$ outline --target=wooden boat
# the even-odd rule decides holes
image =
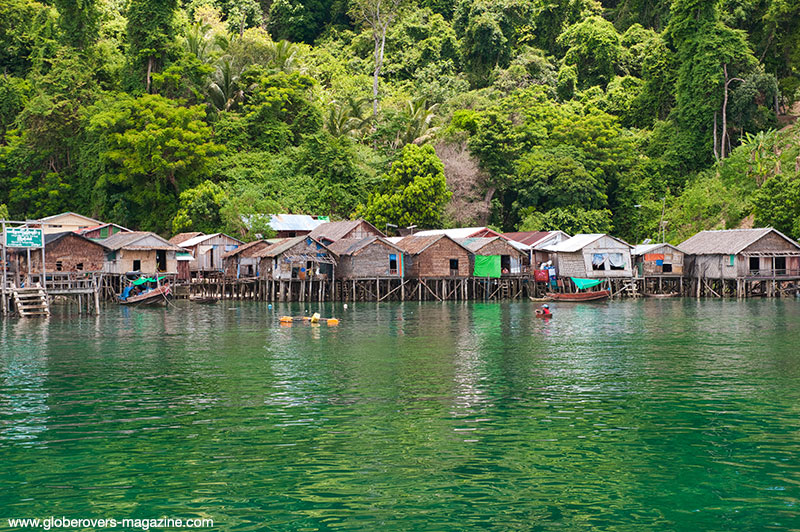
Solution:
[[[219,298],[211,296],[192,296],[188,299],[192,302],[200,304],[216,304],[219,300]]]
[[[133,306],[138,306],[142,305],[153,306],[163,306],[167,304],[167,299],[171,293],[169,285],[162,285],[156,288],[140,294],[128,297],[124,300],[119,300],[120,305]]]
[[[567,302],[573,302],[596,301],[608,299],[611,295],[610,290],[601,290],[597,291],[584,292],[570,293],[546,293],[547,297],[554,301]]]

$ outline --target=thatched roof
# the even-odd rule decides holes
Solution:
[[[371,224],[362,219],[356,220],[349,220],[324,223],[313,230],[310,234],[313,238],[320,240],[324,239],[332,241],[336,241],[345,238],[347,234],[357,228],[362,223],[366,224],[372,228],[377,234],[383,236],[383,233]]]
[[[267,247],[273,245],[265,240],[256,240],[241,245],[237,248],[223,254],[223,259],[225,259],[236,256],[246,251],[251,251],[257,247],[262,247],[264,250]]]
[[[800,250],[800,244],[789,238],[773,228],[756,228],[754,229],[738,229],[703,231],[698,233],[681,243],[678,247],[687,254],[702,255],[718,254],[735,255],[741,252],[768,234],[773,232]]]
[[[63,231],[65,232],[53,233],[44,235],[44,242],[46,246],[55,242],[65,237],[71,236],[82,240],[94,245],[97,245],[105,249],[109,249],[104,245],[104,241],[96,241],[88,238],[78,233],[70,231]]]
[[[408,254],[415,255],[422,253],[429,247],[440,240],[445,238],[451,241],[471,254],[472,252],[460,243],[449,236],[444,234],[437,234],[435,235],[423,236],[415,235],[407,236],[396,242],[397,247],[398,247]]]
[[[171,238],[169,240],[170,243],[177,245],[196,237],[205,234],[201,232],[182,232],[184,233],[179,233],[175,235]]]
[[[338,256],[354,255],[375,242],[380,242],[402,253],[402,249],[384,238],[373,236],[363,238],[361,239],[344,239],[334,242],[327,247]]]

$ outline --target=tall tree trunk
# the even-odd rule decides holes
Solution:
[[[722,113],[722,127],[720,151],[720,156],[724,161],[725,155],[725,142],[727,134],[727,114],[728,92],[729,81],[728,79],[727,64],[724,64],[723,67],[725,79],[723,100]]]
[[[488,222],[491,212],[491,203],[493,198],[496,191],[496,187],[489,187],[485,194],[483,203],[484,203],[485,212],[482,217],[484,225],[488,224]]]
[[[148,62],[146,78],[146,92],[149,93],[150,91],[151,80],[151,76],[154,59],[152,55],[148,57]]]
[[[375,64],[373,82],[373,118],[377,120],[378,110],[378,96],[379,78],[382,67],[384,52],[385,38],[386,30],[384,27],[380,35],[374,32],[375,48],[374,54]],[[375,122],[373,124],[373,128],[377,126]]]
[[[716,162],[719,162],[718,141],[718,136],[717,131],[718,127],[717,118],[717,114],[716,110],[714,114],[713,133],[713,150]]]
[[[723,69],[725,81],[724,86],[723,104],[722,111],[722,130],[720,146],[720,159],[723,160],[726,155],[726,147],[728,148],[728,152],[730,152],[730,141],[727,129],[727,107],[729,95],[729,86],[731,82],[736,81],[744,82],[743,78],[728,78],[727,64],[723,64]]]

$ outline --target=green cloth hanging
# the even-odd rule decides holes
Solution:
[[[501,259],[500,255],[493,255],[487,256],[475,255],[474,275],[477,277],[501,278]]]
[[[582,289],[581,290],[593,287],[599,285],[604,281],[598,280],[578,278],[571,277],[571,279],[578,289]]]

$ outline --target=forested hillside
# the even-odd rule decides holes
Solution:
[[[70,209],[134,228],[161,232],[222,230],[247,237],[264,230],[255,214],[287,212],[366,218],[382,228],[387,224],[426,227],[487,224],[506,230],[610,231],[632,241],[656,237],[663,216],[667,238],[675,241],[697,230],[750,224],[769,225],[800,238],[800,143],[791,110],[800,96],[800,2],[793,0],[362,0],[2,0],[0,10],[0,201],[13,219],[41,217]]]

